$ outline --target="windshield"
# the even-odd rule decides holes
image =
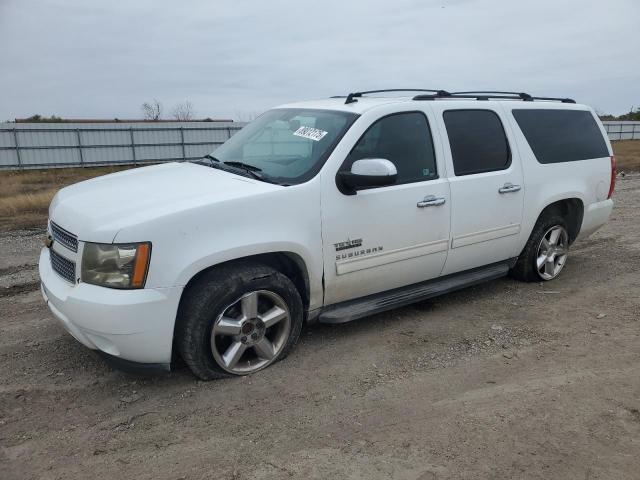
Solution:
[[[358,115],[348,112],[305,109],[274,109],[267,112],[246,126],[213,152],[213,157],[221,162],[254,168],[266,179],[282,184],[295,184],[304,182],[316,175],[338,142]]]

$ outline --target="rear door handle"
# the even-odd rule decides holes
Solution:
[[[514,192],[521,190],[521,186],[519,185],[515,185],[509,182],[506,182],[503,187],[499,188],[499,193],[502,194]]]
[[[417,207],[420,208],[430,207],[443,205],[445,202],[445,198],[440,198],[433,195],[427,195],[429,196],[425,196],[423,200],[417,203]]]

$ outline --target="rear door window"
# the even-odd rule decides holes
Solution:
[[[470,110],[449,110],[444,112],[443,117],[450,143],[455,175],[460,176],[507,169],[511,162],[511,158],[509,146],[501,120],[495,112],[488,110]]]
[[[580,110],[540,109],[513,109],[512,113],[539,163],[545,164],[575,161],[605,157],[609,157],[609,152],[600,129],[590,111]]]

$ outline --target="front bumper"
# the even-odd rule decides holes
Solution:
[[[132,290],[118,290],[81,283],[73,285],[64,280],[53,271],[50,261],[49,250],[45,247],[40,254],[39,266],[42,294],[52,313],[73,337],[88,348],[98,351],[120,360],[145,364],[170,365],[171,359],[174,326],[182,287]]]

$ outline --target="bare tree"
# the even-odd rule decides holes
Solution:
[[[161,103],[155,98],[151,103],[146,102],[141,105],[141,109],[145,120],[158,121],[161,117],[163,108]]]
[[[194,116],[194,111],[193,106],[190,101],[186,101],[176,105],[172,110],[171,114],[175,120],[182,121],[188,121],[193,120]]]

